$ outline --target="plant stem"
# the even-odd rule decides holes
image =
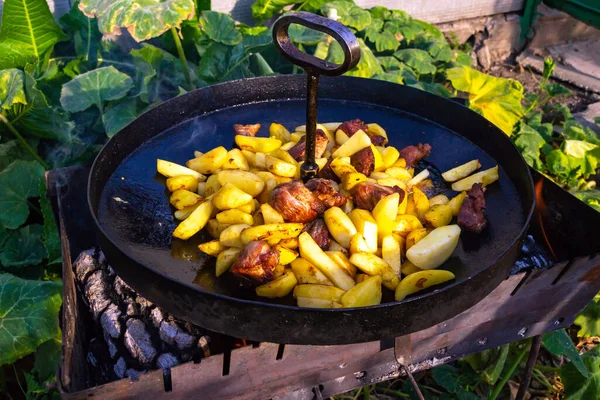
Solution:
[[[528,352],[527,346],[525,346],[518,355],[516,360],[510,367],[507,373],[503,377],[501,381],[497,383],[491,395],[488,400],[495,400],[500,393],[502,389],[506,384],[525,356]]]
[[[537,380],[540,384],[544,386],[551,391],[555,391],[552,385],[542,372],[539,371],[535,369],[533,371],[533,378]]]
[[[556,373],[560,371],[560,368],[542,365],[535,365],[534,368],[535,369],[539,371],[545,372],[549,372]]]
[[[16,137],[23,147],[33,156],[36,161],[42,165],[45,170],[50,169],[48,165],[37,153],[29,144],[12,124],[8,120],[4,115],[0,114],[0,121],[4,123],[7,127]]]
[[[380,391],[386,393],[393,394],[399,397],[408,398],[410,398],[410,395],[403,392],[385,388],[381,387],[376,387],[375,391]]]
[[[184,51],[182,44],[177,31],[175,28],[171,28],[171,32],[176,46],[178,55],[182,64],[186,81],[187,82],[188,90],[192,90],[196,88],[195,87],[192,81]]]

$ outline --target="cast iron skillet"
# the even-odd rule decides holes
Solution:
[[[256,341],[318,345],[355,343],[393,337],[424,329],[454,316],[478,302],[502,281],[517,258],[535,204],[533,184],[527,165],[506,135],[481,116],[454,102],[416,89],[387,82],[347,77],[320,78],[319,121],[342,121],[357,118],[367,122],[376,122],[387,130],[390,144],[398,148],[417,143],[430,143],[434,149],[427,160],[442,171],[476,158],[487,168],[499,164],[500,180],[489,186],[486,193],[488,228],[479,236],[463,235],[454,254],[442,267],[456,273],[455,281],[396,303],[390,291],[381,305],[354,309],[304,309],[294,306],[294,299],[268,300],[236,289],[226,277],[214,278],[214,259],[201,254],[196,245],[211,238],[202,232],[186,242],[171,238],[176,225],[162,177],[156,173],[156,159],[161,158],[182,164],[193,155],[194,150],[206,151],[220,145],[231,148],[233,144],[232,124],[261,123],[263,136],[273,120],[282,123],[290,129],[305,122],[305,76],[293,75],[240,80],[199,89],[166,102],[142,115],[113,137],[96,158],[89,177],[88,198],[102,250],[117,273],[134,289],[151,301],[178,317],[211,330]],[[447,187],[438,190],[454,195]]]

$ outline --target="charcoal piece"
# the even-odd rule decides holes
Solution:
[[[208,336],[202,336],[198,341],[198,347],[206,357],[210,356],[210,346],[209,348],[210,341],[210,337]]]
[[[119,319],[121,315],[121,312],[115,304],[110,304],[102,314],[100,318],[100,322],[102,327],[111,337],[115,338],[119,338],[121,334],[121,323]]]
[[[102,268],[106,268],[108,266],[108,262],[103,252],[99,250],[98,255],[98,261]]]
[[[156,328],[160,328],[161,323],[164,319],[165,318],[161,309],[157,307],[152,310],[151,315],[152,320],[153,324]]]
[[[551,257],[542,245],[537,244],[532,235],[527,235],[523,243],[521,250],[521,254],[510,271],[510,276],[518,273],[535,269],[550,268],[554,263]]]
[[[140,375],[146,371],[141,371],[133,369],[128,369],[126,372],[126,376],[130,378],[132,381],[136,381],[138,380]]]
[[[138,305],[135,303],[133,299],[130,299],[130,302],[127,303],[126,310],[126,314],[128,317],[132,317],[140,315],[139,314]]]
[[[118,275],[114,280],[113,286],[115,291],[121,299],[126,299],[127,297],[131,297],[135,296],[135,293]]]
[[[127,369],[126,361],[125,361],[123,357],[120,357],[115,364],[113,368],[113,370],[115,374],[119,379],[123,379],[125,376]]]
[[[150,311],[150,310],[153,306],[153,303],[152,303],[140,295],[138,294],[135,300],[139,305],[140,312],[141,314],[145,314]]]
[[[82,251],[73,264],[73,268],[75,273],[76,278],[79,282],[84,283],[87,279],[88,275],[97,270],[100,269],[100,265],[98,261],[94,256],[95,250],[93,249]]]
[[[89,275],[84,290],[84,294],[88,301],[90,309],[94,318],[97,319],[100,315],[108,306],[111,302],[110,295],[110,289],[107,280],[107,276],[104,270],[97,270]]]
[[[133,357],[139,361],[141,365],[150,366],[157,355],[157,351],[154,347],[152,343],[151,337],[144,324],[140,319],[129,319],[126,324],[127,328],[125,334],[125,345],[132,357]]]
[[[104,336],[107,343],[110,357],[111,357],[113,360],[117,354],[118,356],[118,350],[117,346],[112,338]]]
[[[107,265],[106,269],[105,269],[110,280],[112,280],[117,276],[116,273],[113,268],[109,265]]]
[[[173,345],[177,345],[178,348],[183,351],[184,350],[189,349],[194,345],[196,341],[195,337],[189,334],[182,329],[174,322],[168,322],[163,320],[160,325],[159,332],[160,338],[167,343]]]
[[[176,356],[171,353],[165,353],[160,355],[157,359],[156,364],[158,368],[170,368],[179,364],[179,361]]]

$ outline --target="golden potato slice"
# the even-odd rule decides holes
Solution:
[[[187,167],[198,172],[202,174],[211,174],[220,169],[227,159],[228,153],[226,149],[222,146],[213,149],[199,157],[189,160],[186,164]]]
[[[361,233],[356,233],[352,238],[350,242],[350,247],[349,249],[351,254],[363,252],[370,252],[370,249],[366,242],[364,238]]]
[[[344,308],[363,307],[381,304],[382,294],[382,287],[381,289],[382,280],[381,276],[372,276],[363,280],[345,293],[340,300]]]
[[[297,302],[298,307],[305,308],[342,308],[341,303],[333,301],[326,300],[314,298],[298,297]]]
[[[215,274],[217,277],[228,271],[238,258],[242,251],[242,248],[230,248],[224,250],[218,254],[216,262]]]
[[[395,178],[390,178],[392,177],[384,172],[376,171],[374,173],[373,171],[369,177],[369,178],[373,179],[376,181],[387,179],[393,179]]]
[[[345,270],[332,260],[325,253],[316,243],[310,235],[306,231],[299,236],[299,247],[301,257],[305,259],[315,266],[333,282],[335,286],[345,290],[347,290],[354,286],[354,280],[347,274]]]
[[[240,224],[253,225],[254,221],[252,215],[241,211],[237,209],[230,209],[221,212],[216,215],[216,218],[218,222],[226,224]]]
[[[297,143],[295,142],[290,141],[284,144],[279,148],[286,151],[288,151]]]
[[[345,248],[349,248],[351,239],[357,232],[357,231],[350,218],[338,207],[333,207],[325,211],[324,216],[324,220],[332,237]]]
[[[384,137],[385,138],[384,145],[388,143],[388,137],[386,131],[379,125],[375,123],[370,123],[366,125],[368,126],[368,132],[372,135]]]
[[[418,174],[412,178],[406,184],[410,187],[416,185],[429,177],[430,173],[429,174],[429,170],[425,169]]]
[[[194,176],[198,181],[205,181],[206,177],[200,173],[191,169],[169,161],[157,159],[157,171],[162,175],[168,178],[179,176],[186,175]]]
[[[340,146],[346,143],[349,139],[349,138],[345,132],[341,130],[337,130],[335,134],[335,140],[336,144]]]
[[[459,192],[462,191],[466,191],[470,190],[475,183],[480,183],[485,186],[490,184],[494,182],[499,179],[498,170],[498,166],[494,167],[474,174],[456,182],[452,184],[452,190]]]
[[[383,238],[383,237],[392,233],[396,224],[395,220],[398,212],[399,202],[399,193],[394,193],[381,199],[376,205],[372,212],[373,216],[377,223],[378,229],[378,240],[380,244]]]
[[[182,176],[171,177],[166,180],[166,185],[169,191],[173,192],[180,189],[184,189],[189,191],[196,192],[198,187],[198,182],[197,178],[191,175],[180,175]]]
[[[347,197],[346,203],[342,206],[342,210],[345,214],[349,215],[354,208],[354,204],[350,197]]]
[[[206,228],[208,232],[213,238],[218,239],[223,230],[224,230],[231,225],[227,224],[223,224],[219,223],[216,219],[210,219],[207,224]]]
[[[243,248],[247,243],[243,243],[241,239],[241,235],[244,230],[251,227],[247,224],[236,224],[227,226],[221,233],[219,237],[219,240],[224,246],[229,247]]]
[[[246,158],[243,154],[240,149],[231,149],[227,154],[226,159],[221,168],[224,170],[249,170],[249,164]]]
[[[425,212],[429,209],[430,205],[429,204],[429,200],[425,194],[417,187],[413,187],[412,192],[414,203],[416,208],[417,216],[421,219],[423,219]]]
[[[412,274],[416,272],[422,271],[421,269],[417,267],[408,260],[407,260],[402,264],[401,268],[401,272],[404,276]]]
[[[255,199],[243,205],[236,208],[236,209],[245,213],[250,214],[254,213],[254,211],[258,208],[259,204]]]
[[[281,141],[283,143],[289,142],[290,140],[290,132],[282,125],[278,123],[271,123],[270,127],[269,128],[269,134],[271,138],[277,139]]]
[[[278,159],[290,164],[294,165],[298,165],[298,163],[289,153],[289,152],[281,148],[278,149],[270,153],[270,155]]]
[[[403,167],[393,166],[387,169],[386,168],[385,173],[391,177],[403,181],[407,182],[408,181],[413,177],[409,171],[405,168]]]
[[[261,211],[265,224],[277,224],[285,222],[283,216],[269,204],[265,203],[260,206]]]
[[[397,167],[406,168],[407,164],[406,165],[406,160],[403,158],[399,157],[394,163],[392,166],[393,167]]]
[[[179,224],[173,233],[173,236],[181,239],[186,240],[201,230],[207,224],[213,210],[213,205],[211,201],[205,201],[196,208],[190,215],[190,216]]]
[[[422,239],[429,233],[427,229],[423,228],[413,230],[407,235],[406,240],[406,250],[410,249],[412,246]]]
[[[241,190],[231,183],[227,183],[219,189],[212,197],[212,203],[220,210],[224,210],[236,208],[245,204],[253,200],[251,195]],[[242,171],[228,171],[231,172],[244,172]]]
[[[439,194],[429,199],[430,207],[433,207],[434,205],[441,204],[446,204],[450,201],[449,200],[447,196],[443,194]]]
[[[356,266],[362,271],[371,276],[381,275],[383,283],[383,285],[394,291],[400,280],[392,268],[387,262],[373,254],[364,252],[362,253],[354,253],[350,258],[350,262]]]
[[[378,149],[372,144],[370,145],[374,158],[374,170],[381,170],[381,169],[383,165],[383,159],[382,155]]]
[[[452,210],[452,214],[454,217],[458,216],[461,207],[463,202],[467,195],[468,194],[464,191],[463,191],[449,201],[448,205],[450,206]]]
[[[219,183],[224,186],[228,183],[234,186],[253,197],[257,196],[264,190],[265,183],[261,177],[249,171],[235,170],[223,170],[216,175]]]
[[[457,245],[461,231],[458,225],[447,225],[435,229],[411,247],[406,252],[406,257],[418,268],[427,270],[436,268],[443,264],[451,255]]]
[[[399,156],[399,151],[394,147],[389,146],[391,147],[387,147],[381,152],[382,158],[382,164],[379,170],[380,171],[384,171],[393,166],[396,161],[398,160]]]
[[[349,216],[358,233],[360,233],[364,239],[368,247],[367,251],[373,253],[377,251],[378,243],[378,224],[369,211],[361,209],[355,209],[350,212]]]
[[[357,268],[350,263],[348,258],[343,251],[336,250],[329,250],[325,252],[330,259],[337,263],[340,267],[344,269],[346,273],[352,277],[356,276]],[[331,249],[331,245],[330,248]]]
[[[286,248],[278,244],[274,247],[279,253],[279,263],[282,265],[287,265],[294,261],[299,255],[296,251]]]
[[[385,179],[380,179],[376,180],[377,183],[384,186],[392,187],[397,186],[404,190],[406,190],[407,186],[406,182],[400,180],[396,178],[383,178]]]
[[[235,135],[235,142],[240,149],[248,151],[255,153],[269,153],[277,149],[282,145],[282,141],[274,138],[250,137],[251,136]]]
[[[217,175],[211,175],[206,182],[205,190],[205,194],[206,196],[210,196],[216,193],[222,186],[219,182],[218,179]]]
[[[404,187],[400,186],[405,192],[401,202],[399,203],[398,212],[399,215],[406,214],[407,212],[409,199],[409,195],[406,190],[406,184]],[[414,206],[414,201],[412,201],[412,202]]]
[[[348,157],[371,145],[371,141],[368,135],[363,131],[359,130],[343,144],[332,154],[332,158]]]
[[[476,159],[451,169],[441,174],[443,178],[446,182],[455,182],[464,178],[470,175],[475,171],[481,168],[481,163]]]
[[[388,235],[383,238],[381,247],[382,253],[382,258],[393,270],[397,277],[400,277],[401,267],[401,249],[399,241],[392,235]]]
[[[256,168],[256,157],[255,153],[245,150],[241,150],[241,152],[245,159],[246,159],[249,166],[249,167]]]
[[[431,207],[424,215],[424,219],[432,226],[436,228],[442,226],[448,225],[451,222],[453,215],[451,206],[444,204],[438,204]]]
[[[195,204],[184,208],[180,210],[176,210],[174,214],[174,216],[177,220],[181,220],[182,221],[186,219],[201,203],[199,202]]]
[[[343,189],[349,192],[359,183],[364,182],[368,179],[367,178],[364,174],[358,172],[355,172],[351,173],[347,173],[342,176],[342,185]]]
[[[319,284],[329,286],[334,286],[332,282],[317,268],[309,262],[302,258],[295,258],[291,263],[291,268],[295,275],[297,279],[299,284]]]
[[[345,291],[334,286],[330,286],[318,284],[299,284],[294,288],[293,292],[293,296],[296,298],[301,297],[314,298],[333,301],[339,301],[345,292]]]
[[[291,293],[294,288],[297,284],[297,280],[294,274],[291,270],[286,270],[282,275],[275,279],[271,281],[260,286],[256,287],[256,294],[261,297],[278,298],[286,296]]]
[[[197,192],[200,196],[207,197],[206,194],[206,187],[207,183],[205,182],[199,182],[197,186]]]
[[[455,276],[452,272],[440,270],[433,270],[429,271],[421,271],[413,273],[405,277],[396,288],[395,295],[395,300],[400,301],[404,299],[408,296],[426,288],[449,281],[455,278]]]
[[[336,175],[342,180],[343,176],[349,173],[358,173],[355,168],[351,164],[349,158],[340,158],[334,159],[331,163],[331,168]]]
[[[279,176],[292,178],[295,177],[298,170],[296,163],[292,164],[281,160],[277,158],[270,155],[266,155],[266,166],[267,170]]]
[[[358,284],[362,282],[366,279],[370,277],[369,275],[362,273],[358,273],[357,275],[356,273],[355,280],[356,284]]]
[[[169,200],[171,205],[173,205],[176,209],[181,210],[187,207],[194,205],[199,202],[202,201],[202,197],[195,193],[184,189],[178,189],[172,193]]]
[[[290,238],[286,239],[283,239],[278,243],[282,246],[289,249],[294,250],[298,248],[299,244],[298,239],[296,238]]]
[[[200,244],[198,247],[202,252],[211,256],[215,257],[227,248],[227,247],[222,244],[219,240],[213,240],[208,242]]]
[[[242,233],[241,238],[242,242],[246,244],[252,241],[259,240],[277,239],[281,240],[296,237],[301,234],[304,224],[300,223],[283,223],[281,224],[267,224],[250,227]]]
[[[203,155],[204,153],[200,151],[195,150],[194,153],[194,157],[199,157]]]
[[[283,265],[279,264],[274,268],[273,273],[273,279],[276,279],[284,274],[286,270],[286,267]]]
[[[404,214],[402,215],[398,215],[395,220],[395,225],[393,229],[393,232],[405,237],[413,230],[423,228],[422,224],[418,218],[413,215],[409,214]]]

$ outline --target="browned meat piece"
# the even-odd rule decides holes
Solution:
[[[308,222],[316,218],[318,214],[324,212],[326,208],[322,201],[314,194],[299,180],[295,180],[290,182],[284,183],[276,186],[272,192],[270,205],[282,215],[286,221],[303,223]]]
[[[359,119],[347,121],[342,123],[336,130],[341,130],[349,137],[353,136],[358,130],[363,130],[366,134],[368,130],[367,125]]]
[[[384,146],[385,140],[386,139],[382,136],[376,135],[372,135],[368,134],[371,140],[371,143],[376,146]]]
[[[314,178],[309,180],[306,184],[306,188],[313,192],[316,196],[324,205],[324,210],[333,207],[339,207],[344,205],[347,200],[345,196],[341,194],[333,187],[333,183],[331,180],[319,178]]]
[[[420,143],[416,146],[408,146],[400,151],[400,157],[405,159],[407,166],[416,166],[422,159],[430,154],[431,150],[431,146],[428,144],[422,144]]]
[[[354,188],[354,192],[353,197],[356,207],[371,211],[382,198],[394,193],[400,193],[400,201],[404,200],[405,192],[400,187],[396,186],[392,187],[384,186],[370,182],[363,182],[358,184]]]
[[[375,159],[374,154],[371,147],[366,147],[351,156],[351,163],[355,168],[358,172],[368,176],[372,173],[374,169]]]
[[[242,278],[254,284],[261,284],[272,280],[274,271],[279,262],[279,251],[272,249],[265,241],[253,241],[248,243],[239,257],[230,269],[231,273],[238,278]]]
[[[332,158],[329,158],[325,166],[319,171],[318,176],[320,178],[328,179],[338,183],[340,183],[340,179],[338,177],[333,171],[331,167]]]
[[[293,147],[288,150],[289,154],[297,161],[304,161],[305,156],[306,144],[306,136],[303,136]],[[315,158],[320,158],[325,151],[328,143],[328,139],[323,131],[319,129],[316,132]]]
[[[486,207],[485,203],[484,194],[485,190],[480,183],[475,183],[467,193],[467,196],[464,200],[459,211],[457,224],[463,229],[476,233],[481,233],[483,229],[487,226],[487,221],[484,215],[484,211]]]
[[[254,137],[258,132],[261,126],[261,124],[250,124],[248,125],[234,124],[233,127],[235,134],[238,135],[249,136]]]
[[[317,218],[306,225],[303,231],[308,232],[309,234],[319,246],[323,250],[328,250],[330,243],[329,232],[327,227],[323,219]]]

